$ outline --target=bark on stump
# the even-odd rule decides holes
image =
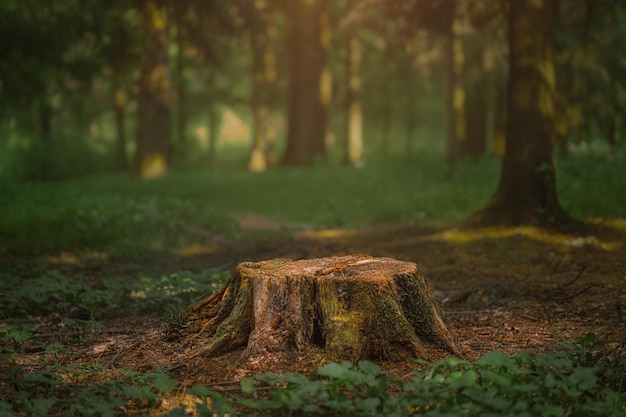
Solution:
[[[388,258],[374,258],[364,255],[294,261],[287,259],[277,259],[254,263],[248,262],[239,264],[229,282],[219,291],[188,310],[178,324],[170,327],[169,336],[174,336],[193,346],[194,351],[205,356],[216,356],[245,347],[241,358],[251,360],[264,356],[272,356],[279,361],[313,359],[318,362],[349,360],[355,362],[362,359],[398,360],[409,358],[429,358],[425,348],[429,346],[451,353],[457,353],[453,339],[445,324],[440,311],[429,291],[426,282],[414,263],[404,262]]]

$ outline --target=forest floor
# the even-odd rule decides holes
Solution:
[[[177,271],[207,268],[233,269],[239,262],[283,258],[297,259],[361,253],[415,262],[428,281],[430,289],[441,306],[459,349],[466,359],[473,360],[494,349],[510,353],[522,350],[538,355],[554,351],[563,343],[571,343],[592,331],[598,336],[600,349],[609,354],[624,355],[626,341],[626,221],[603,222],[608,225],[587,236],[562,235],[530,228],[464,230],[404,227],[314,231],[286,229],[268,219],[247,217],[239,222],[246,233],[239,238],[227,239],[214,236],[209,244],[185,248],[157,258],[147,258],[139,265],[118,260],[107,261],[96,275],[124,274],[126,270],[152,271],[163,275]],[[185,387],[198,383],[220,391],[237,390],[241,377],[260,372],[305,371],[297,361],[280,369],[249,366],[238,361],[238,352],[211,359],[194,357],[163,340],[163,333],[168,323],[156,317],[119,317],[103,321],[103,327],[90,337],[80,339],[73,345],[67,346],[67,357],[80,364],[101,363],[111,370],[121,368],[147,372],[160,366]],[[382,364],[403,376],[411,373],[413,362]],[[20,355],[17,360],[23,364],[36,360],[38,353]],[[51,266],[64,260],[50,258]]]

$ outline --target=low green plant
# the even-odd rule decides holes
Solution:
[[[9,357],[16,357],[18,349],[21,344],[31,338],[32,334],[28,327],[32,326],[16,325],[6,325],[1,327],[0,328],[0,351],[0,359],[5,359]]]
[[[0,379],[5,388],[14,393],[7,401],[0,401],[0,410],[3,415],[47,416],[51,414],[67,416],[108,417],[126,415],[125,410],[134,409],[150,411],[157,408],[159,400],[163,394],[172,392],[178,383],[159,367],[154,372],[143,373],[121,369],[122,379],[95,384],[80,384],[75,381],[65,382],[62,376],[58,373],[46,370],[41,372],[26,373],[22,367],[17,366],[8,369]],[[66,372],[79,370],[60,367],[59,371]]]
[[[565,350],[534,357],[523,351],[511,356],[498,351],[490,352],[473,362],[453,357],[432,362],[418,361],[418,366],[411,378],[401,379],[369,361],[333,363],[320,367],[315,376],[268,373],[241,379],[241,395],[227,396],[197,384],[185,391],[202,399],[196,406],[199,416],[395,416],[422,415],[435,417],[450,416],[626,416],[626,399],[623,382],[626,358],[619,358],[610,363],[598,364],[592,352],[594,336],[587,335],[574,344],[565,346]],[[5,415],[43,416],[52,413],[65,416],[119,416],[132,409],[148,412],[157,408],[164,393],[171,393],[178,384],[161,368],[145,373],[121,369],[121,378],[103,383],[87,383],[79,377],[87,373],[95,377],[103,368],[97,365],[73,365],[44,371],[27,373],[21,366],[9,367],[0,377],[0,390],[14,394],[0,403],[0,411]],[[171,410],[170,417],[186,416],[187,408],[181,407]]]
[[[278,374],[270,373],[242,379],[240,388],[247,397],[234,397],[230,403],[224,397],[197,386],[187,392],[200,396],[215,398],[214,408],[200,412],[202,416],[229,415],[236,409],[241,415],[258,416],[395,416],[420,415],[437,417],[448,416],[616,416],[626,416],[626,398],[621,390],[624,386],[614,382],[624,379],[624,358],[620,359],[621,370],[616,371],[615,365],[596,365],[591,349],[596,336],[589,334],[574,344],[565,346],[565,350],[534,358],[522,350],[512,357],[498,351],[493,351],[472,362],[453,357],[433,362],[418,361],[419,368],[409,380],[403,380],[368,361],[332,363],[319,368],[315,377],[309,377],[299,374]]]
[[[207,269],[196,273],[183,271],[160,277],[140,277],[136,279],[125,277],[114,277],[108,278],[95,287],[87,284],[78,277],[66,275],[55,270],[48,270],[38,277],[24,280],[18,277],[7,277],[2,281],[3,305],[0,314],[5,317],[19,317],[57,313],[67,317],[72,315],[77,308],[86,312],[84,322],[89,322],[93,318],[132,311],[139,313],[154,313],[174,316],[188,304],[217,290],[230,276],[230,272],[213,269]]]

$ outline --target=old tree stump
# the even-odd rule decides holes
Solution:
[[[277,361],[312,360],[317,363],[345,360],[355,361],[365,359],[398,360],[408,358],[427,358],[426,347],[453,353],[457,352],[453,339],[445,324],[440,311],[429,291],[426,282],[414,263],[404,262],[388,258],[375,258],[365,255],[357,255],[296,261],[277,259],[254,263],[248,262],[239,264],[230,280],[221,290],[188,309],[180,321],[168,330],[169,338],[178,339],[197,354],[215,356],[243,348],[242,359],[257,360],[262,357],[272,357]]]

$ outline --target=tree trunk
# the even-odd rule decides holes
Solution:
[[[345,163],[354,166],[362,166],[363,162],[363,118],[360,99],[361,81],[360,77],[362,57],[361,46],[361,42],[357,34],[351,34],[348,39],[347,52],[348,50],[347,73],[347,82],[348,86],[347,90],[346,111],[347,118],[346,122],[347,150]]]
[[[171,89],[168,66],[167,45],[167,17],[164,9],[153,0],[147,2],[143,9],[144,43],[142,52],[138,99],[137,144],[134,165],[135,171],[143,178],[151,178],[160,176],[167,171],[170,157]]]
[[[125,124],[126,118],[126,107],[127,97],[124,80],[124,73],[120,65],[114,65],[113,72],[113,94],[116,137],[116,160],[117,168],[123,171],[127,171],[129,167],[128,159],[126,151],[126,128]]]
[[[555,137],[554,118],[555,77],[553,61],[553,48],[554,0],[531,2],[524,0],[511,0],[509,14],[509,79],[507,97],[506,146],[499,186],[494,195],[486,206],[468,220],[467,225],[502,225],[511,226],[525,224],[554,227],[565,227],[573,225],[573,219],[563,210],[558,201],[556,191],[555,164],[553,154]]]
[[[414,41],[406,45],[406,54],[402,55],[400,74],[404,95],[404,101],[403,105],[404,109],[405,139],[405,155],[409,160],[413,157],[414,132],[418,124],[418,116],[415,110],[415,103],[417,99],[416,94],[416,81],[417,75],[414,69],[413,61],[417,52]]]
[[[455,32],[455,23],[457,19],[454,15],[456,8],[456,1],[450,0],[450,10],[453,14],[445,19],[444,62],[444,103],[446,130],[446,156],[445,154],[446,163],[453,164],[457,161],[460,155],[461,143],[465,138],[464,99],[464,92],[460,80],[463,64],[463,52],[461,42]]]
[[[395,100],[393,92],[395,85],[394,80],[395,76],[393,56],[393,48],[388,45],[387,44],[384,57],[387,63],[383,68],[386,80],[383,85],[385,85],[381,92],[382,96],[381,123],[381,141],[380,148],[383,158],[386,159],[390,156],[390,137],[393,126],[392,120],[394,111],[394,100]]]
[[[454,341],[444,322],[440,311],[428,290],[426,282],[414,263],[403,262],[387,258],[374,258],[364,255],[295,261],[280,259],[254,263],[241,263],[236,269],[230,281],[218,292],[189,309],[179,323],[170,326],[167,338],[180,340],[200,354],[210,357],[243,348],[242,358],[255,362],[262,360],[277,362],[298,360],[317,364],[331,361],[368,359],[401,360],[409,358],[431,358],[429,348],[434,348],[442,352],[457,353]]]
[[[283,161],[287,165],[303,165],[312,163],[316,155],[325,156],[326,115],[324,103],[322,99],[322,74],[324,67],[326,46],[321,26],[325,0],[292,0],[287,3],[287,13],[289,18],[290,28],[288,35],[289,67],[289,110],[287,140],[287,146]]]
[[[177,51],[175,68],[176,96],[176,145],[174,152],[177,160],[182,161],[187,155],[187,140],[186,136],[187,120],[187,89],[185,77],[185,64],[184,55],[185,41],[182,28],[182,17],[177,15],[176,36]]]
[[[494,99],[493,134],[493,139],[492,150],[493,154],[499,158],[503,158],[505,153],[506,145],[506,131],[507,109],[507,95],[506,86],[501,83],[497,83],[495,87]]]
[[[218,138],[218,112],[215,105],[213,103],[209,109],[209,142],[208,161],[210,166],[215,165],[217,156],[216,155],[216,145]]]
[[[277,78],[275,53],[273,47],[276,35],[276,29],[273,23],[273,13],[267,9],[268,5],[262,2],[255,2],[256,13],[261,23],[252,29],[250,37],[253,57],[252,69],[253,87],[252,99],[253,115],[253,144],[248,169],[253,172],[264,172],[269,164],[268,155],[268,150],[273,139],[269,136],[273,134],[270,120],[272,115],[271,99]]]
[[[487,99],[486,95],[487,85],[485,77],[485,70],[483,65],[484,55],[484,47],[480,44],[481,40],[473,38],[468,39],[466,50],[467,57],[465,71],[466,75],[465,79],[466,103],[465,118],[466,134],[466,138],[463,150],[463,155],[470,155],[476,157],[481,155],[486,151],[487,133]]]

